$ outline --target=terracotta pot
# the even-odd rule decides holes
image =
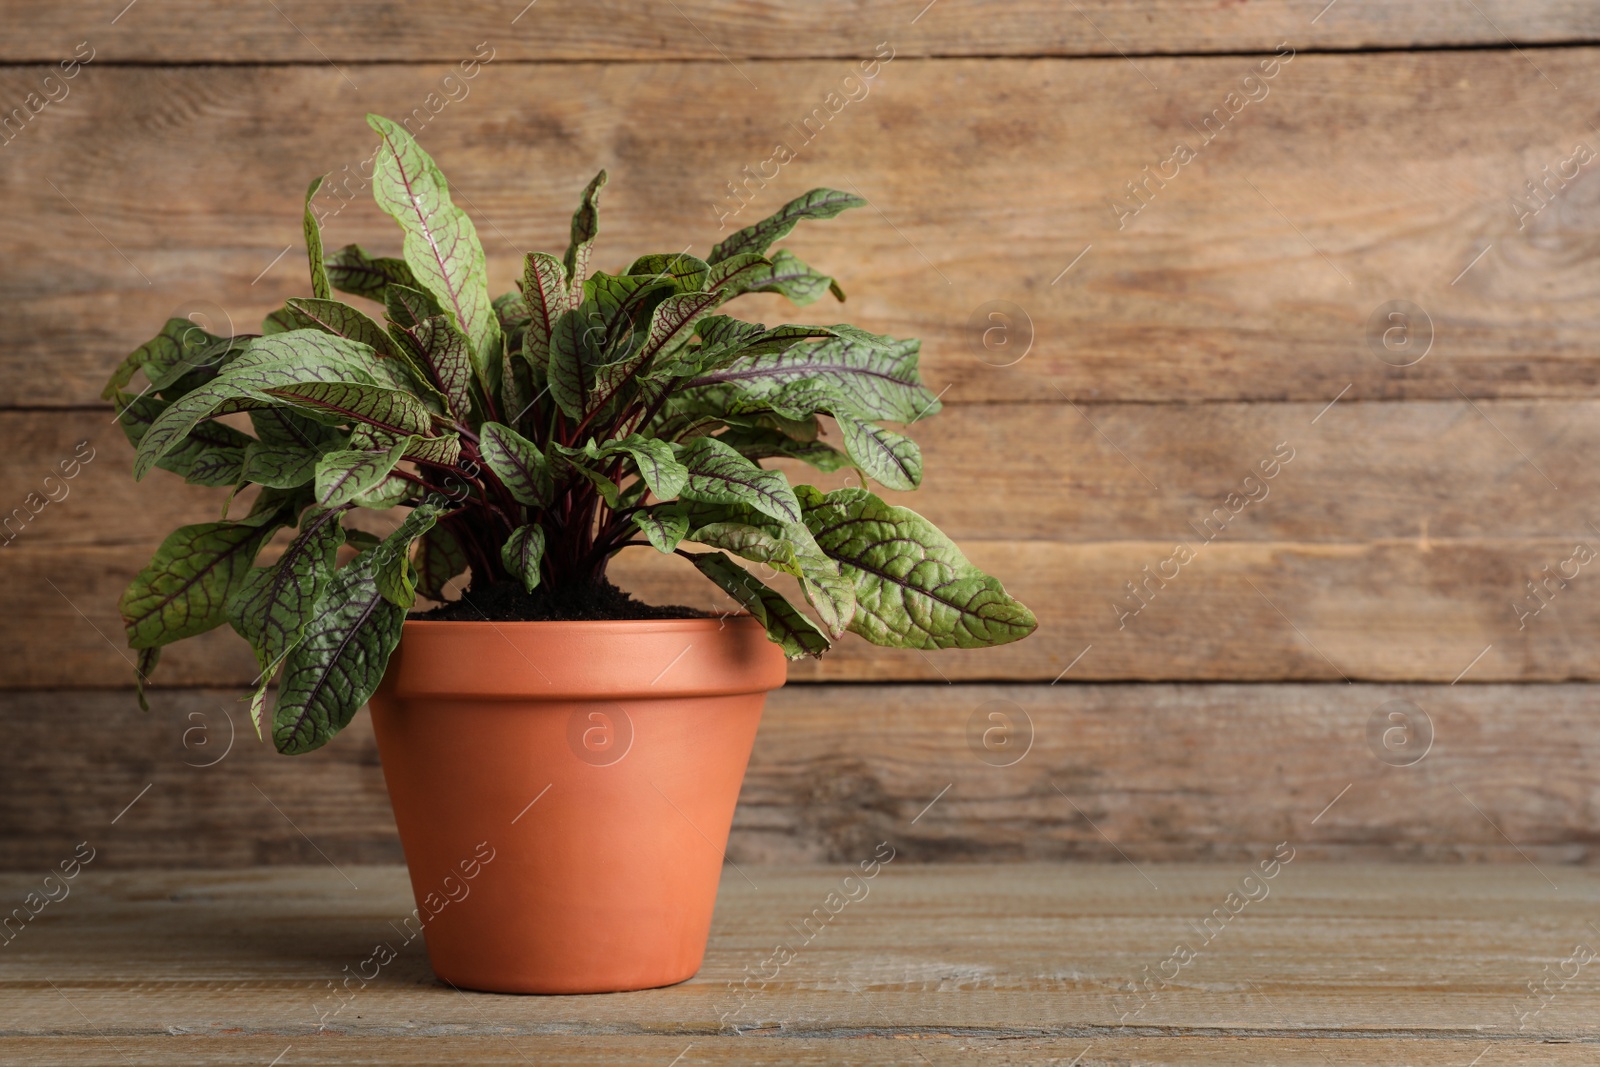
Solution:
[[[457,986],[488,991],[563,994],[631,990],[674,984],[694,975],[703,958],[731,820],[767,691],[784,684],[785,659],[754,619],[738,618],[615,622],[511,623],[410,621],[370,707],[384,771],[418,907],[406,930],[421,928],[435,974]]]

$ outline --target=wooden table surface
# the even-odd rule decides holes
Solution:
[[[497,996],[458,991],[434,979],[419,942],[407,944],[393,926],[412,908],[403,868],[325,866],[216,872],[83,870],[66,898],[48,905],[0,950],[0,1062],[26,1064],[584,1063],[686,1067],[697,1063],[1092,1064],[1590,1064],[1600,1062],[1600,938],[1600,872],[1525,864],[1454,866],[1318,864],[1304,858],[1248,882],[1251,866],[1094,864],[927,866],[891,863],[831,915],[825,906],[847,872],[841,867],[727,869],[708,954],[697,978],[666,990],[587,997]],[[397,957],[342,1001],[330,987],[383,940]],[[0,900],[22,902],[40,878],[3,875]],[[1183,963],[1170,962],[1179,943],[1193,951]]]

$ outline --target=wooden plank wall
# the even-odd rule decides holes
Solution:
[[[816,184],[857,189],[873,206],[794,235],[792,248],[845,282],[849,304],[796,311],[752,297],[752,317],[837,321],[924,339],[926,377],[948,406],[919,427],[929,487],[909,498],[1040,614],[1037,636],[1004,649],[930,656],[847,643],[821,664],[797,665],[764,726],[734,833],[734,859],[843,858],[950,787],[907,845],[917,859],[1249,856],[1290,818],[1335,799],[1311,846],[1332,857],[1588,861],[1599,832],[1599,603],[1587,579],[1600,550],[1600,355],[1600,127],[1600,9],[1581,1],[1266,0],[1208,7],[1169,0],[783,4],[735,0],[449,5],[155,2],[97,8],[0,2],[0,194],[8,208],[0,252],[0,515],[26,503],[62,459],[93,457],[1,550],[0,867],[41,863],[151,786],[110,855],[120,865],[304,861],[309,839],[337,859],[397,858],[366,726],[311,758],[280,760],[244,736],[216,767],[199,768],[252,664],[232,635],[211,635],[168,652],[155,716],[132,712],[114,599],[167,529],[216,514],[219,496],[160,474],[138,487],[98,387],[114,362],[174,313],[243,331],[304,284],[297,252],[300,192],[314,173],[345,180],[370,150],[363,112],[407,116],[480,223],[497,289],[509,288],[523,250],[561,247],[576,191],[600,166],[610,169],[599,263],[711,243]],[[989,767],[967,746],[968,722],[995,705],[1032,724],[1033,750],[1014,768]],[[618,577],[650,599],[716,604],[703,582],[649,556],[620,561]],[[329,200],[328,239],[392,250],[394,231],[352,179],[349,201]],[[1412,767],[1382,741],[1396,707],[1433,747]],[[781,142],[796,153],[773,178],[747,181]],[[863,57],[893,55],[867,84],[854,79]]]

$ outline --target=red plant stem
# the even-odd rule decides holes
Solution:
[[[485,406],[486,421],[492,421],[497,422],[501,421],[497,406],[494,399],[489,390],[485,388],[481,390]],[[504,369],[510,360],[502,360],[502,368]]]
[[[480,478],[474,477],[461,467],[420,459],[414,459],[421,466],[443,472],[448,476],[462,479],[467,486],[477,488],[479,495],[476,499],[470,493],[466,495],[465,506],[481,508],[502,520],[508,533],[518,525],[515,517],[518,506],[497,481],[493,484],[502,498],[498,500],[491,494],[490,487]],[[454,493],[442,485],[430,482],[422,482],[429,487],[443,492],[454,501]]]
[[[676,392],[676,382],[675,384],[664,389],[660,397],[645,410],[638,423],[638,428],[642,430],[659,412],[666,402]]]
[[[469,566],[473,573],[473,585],[481,574],[487,584],[491,584],[498,579],[503,568],[495,566],[474,533],[473,525],[461,518],[451,524],[451,528],[468,559]]]

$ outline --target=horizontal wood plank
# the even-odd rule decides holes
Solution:
[[[1174,558],[1166,542],[1060,545],[1041,542],[974,542],[965,547],[978,566],[1008,575],[1008,588],[1037,611],[1041,631],[1024,642],[993,649],[928,654],[843,639],[824,659],[791,665],[794,680],[1051,680],[1072,666],[1079,678],[1111,680],[1317,680],[1356,679],[1448,681],[1470,669],[1475,681],[1594,679],[1592,636],[1600,625],[1600,606],[1578,588],[1518,629],[1523,577],[1571,558],[1572,545],[1555,541],[1500,544],[1434,542],[1424,549],[1408,541],[1360,546],[1216,544],[1163,589],[1142,572]],[[8,687],[130,684],[131,661],[123,647],[114,597],[149,555],[130,549],[21,550],[0,561],[15,612],[6,630],[12,651],[0,679]],[[248,648],[225,628],[172,646],[164,655],[158,679],[171,684],[246,684],[256,673]],[[711,612],[732,611],[734,605],[681,563],[640,553],[623,557],[612,569],[618,583],[651,603],[684,604]],[[1142,602],[1123,587],[1136,579],[1156,596]]]
[[[785,1037],[781,1042],[750,1038],[631,1037],[607,1035],[492,1037],[428,1036],[425,1048],[429,1065],[467,1064],[479,1067],[536,1063],[547,1067],[659,1067],[684,1054],[683,1064],[726,1064],[750,1067],[835,1067],[839,1064],[871,1063],[878,1067],[927,1067],[929,1053],[941,1067],[982,1067],[1003,1050],[1008,1064],[1061,1066],[1088,1050],[1080,1065],[1135,1063],[1145,1067],[1238,1067],[1242,1064],[1271,1064],[1275,1067],[1347,1067],[1397,1063],[1420,1067],[1464,1067],[1476,1053],[1492,1048],[1496,1064],[1556,1067],[1592,1064],[1592,1051],[1587,1045],[1550,1043],[1532,1039],[1487,1043],[1465,1038],[1417,1040],[1413,1035],[1371,1037],[1335,1044],[1326,1039],[1245,1035],[1174,1037],[1075,1036],[1071,1038],[1020,1036],[948,1036],[932,1029],[898,1033],[880,1023],[871,1036],[829,1039]],[[300,1062],[292,1058],[306,1047],[272,1037],[232,1035],[222,1042],[192,1037],[117,1037],[114,1044],[101,1037],[0,1038],[0,1052],[8,1063],[46,1067],[127,1067],[131,1064],[155,1067],[258,1067],[288,1049],[285,1067]],[[352,1040],[320,1039],[309,1043],[319,1065],[416,1064],[420,1053],[417,1037],[361,1037]]]
[[[1536,882],[1530,859],[1560,885],[1567,866],[1600,860],[1600,731],[1593,720],[1596,686],[1186,685],[1078,685],[787,686],[770,697],[737,810],[728,855],[734,863],[850,862],[887,837],[913,862],[1091,859],[1120,864],[1203,859],[1246,861],[1288,838],[1309,857],[1344,860],[1498,861],[1517,865]],[[44,867],[86,835],[104,851],[103,866],[247,866],[256,864],[400,862],[400,853],[368,717],[361,713],[335,742],[303,757],[282,757],[254,738],[235,690],[160,690],[146,716],[126,692],[70,691],[0,694],[0,747],[10,755],[0,794],[0,870]]]
[[[1052,60],[895,60],[880,69],[866,96],[800,129],[855,67],[842,59],[762,63],[757,93],[729,63],[485,65],[465,98],[438,106],[447,65],[361,66],[356,90],[331,66],[137,68],[84,66],[66,99],[39,112],[4,149],[0,186],[15,210],[0,249],[18,267],[0,279],[0,321],[11,355],[0,366],[0,398],[15,406],[91,403],[111,366],[175,312],[246,332],[284,297],[304,292],[299,199],[309,175],[331,170],[326,241],[395,249],[395,233],[355,174],[371,147],[362,111],[409,115],[482,230],[496,289],[509,289],[523,250],[563,244],[577,191],[600,166],[610,170],[598,264],[615,268],[648,250],[706,251],[719,237],[817,184],[858,189],[874,206],[795,234],[794,250],[842,279],[851,301],[795,311],[765,295],[748,301],[751,316],[835,321],[844,315],[883,332],[924,338],[928,380],[953,405],[991,400],[1118,399],[1151,400],[1600,395],[1592,341],[1600,316],[1600,282],[1589,261],[1600,187],[1574,154],[1600,101],[1589,74],[1596,53],[1578,49],[1296,56],[1263,80],[1255,57]],[[42,77],[38,67],[0,70],[0,99],[25,99]],[[1413,348],[1383,348],[1389,304],[1404,300]],[[796,155],[732,195],[728,187],[772,156],[780,140]],[[1574,176],[1552,179],[1546,207],[1514,206],[1547,168]],[[1196,157],[1151,180],[1182,140]],[[1414,366],[1396,366],[1431,338],[1437,341]]]
[[[1360,1067],[1401,1062],[1414,1067],[1461,1067],[1489,1047],[1497,1064],[1560,1067],[1593,1063],[1588,1045],[1511,1040],[1488,1044],[1470,1039],[1417,1040],[1412,1035],[1371,1037],[1330,1047],[1328,1039],[1230,1034],[1223,1037],[1096,1037],[1048,1038],[1012,1036],[947,1038],[937,1031],[892,1032],[880,1024],[874,1036],[831,1039],[786,1038],[781,1041],[759,1041],[748,1037],[692,1040],[678,1037],[573,1036],[501,1037],[428,1037],[428,1064],[525,1065],[532,1054],[547,1067],[657,1067],[688,1051],[684,1064],[729,1064],[759,1067],[834,1067],[841,1063],[869,1063],[882,1067],[928,1067],[924,1046],[942,1067],[982,1067],[1003,1050],[1008,1064],[1061,1066],[1087,1050],[1082,1066],[1131,1062],[1146,1067],[1238,1067],[1242,1064],[1271,1064],[1275,1067]],[[18,1065],[97,1067],[219,1065],[258,1067],[294,1044],[267,1037],[230,1037],[224,1042],[168,1037],[118,1037],[113,1048],[103,1037],[0,1038],[0,1053]],[[416,1037],[362,1037],[353,1041],[319,1040],[313,1046],[319,1064],[415,1064],[419,1053]]]
[[[473,0],[437,8],[364,0],[331,7],[304,0],[283,0],[262,10],[222,8],[202,0],[177,0],[123,15],[89,18],[79,9],[6,0],[0,14],[10,31],[0,48],[0,62],[50,62],[86,37],[96,42],[105,61],[238,63],[358,61],[452,61],[486,41],[501,59],[522,61],[840,57],[868,54],[885,39],[912,55],[1066,55],[1270,51],[1286,38],[1324,49],[1562,42],[1600,39],[1600,19],[1580,0],[1482,0],[1478,10],[1417,0],[1349,0],[1319,15],[1318,5],[1279,0],[1207,8],[1177,0],[1087,0],[1075,9],[1038,0],[998,0],[927,8],[884,0],[791,4],[729,0],[687,0],[677,5],[594,0],[579,6],[502,4]]]
[[[1022,644],[996,650],[929,655],[878,649],[849,636],[820,664],[796,664],[794,678],[840,680],[1053,679],[1090,644],[1074,679],[1382,679],[1451,681],[1490,643],[1471,680],[1553,680],[1596,677],[1590,642],[1600,633],[1600,609],[1584,580],[1586,555],[1600,551],[1597,474],[1587,458],[1600,448],[1600,402],[1457,401],[1311,404],[1091,405],[960,405],[917,426],[927,450],[928,487],[913,494],[886,494],[930,517],[1039,612],[1044,628]],[[0,637],[26,653],[0,667],[0,685],[124,685],[130,677],[115,606],[121,591],[171,529],[218,517],[226,491],[185,485],[164,471],[136,484],[128,473],[130,449],[105,411],[0,412],[0,439],[12,460],[0,474],[1,523],[0,574],[19,609],[0,618]],[[614,577],[646,599],[722,611],[731,603],[679,561],[636,548],[617,558]],[[255,667],[243,643],[226,630],[169,649],[159,677],[180,684],[244,684]],[[378,530],[393,517],[369,514],[357,523]]]
[[[1180,567],[1171,541],[1119,542],[967,541],[963,550],[977,566],[1002,576],[1008,590],[1036,611],[1041,629],[1024,641],[996,648],[935,653],[877,647],[847,634],[823,659],[794,663],[789,676],[796,681],[977,680],[1051,681],[1070,669],[1077,680],[1370,680],[1447,682],[1470,673],[1470,682],[1600,679],[1593,638],[1600,630],[1600,602],[1579,582],[1543,600],[1525,588],[1527,581],[1578,563],[1571,538],[1510,541],[1401,539],[1358,544],[1215,541]],[[115,596],[149,559],[143,548],[37,548],[29,545],[0,552],[0,576],[11,611],[0,628],[11,651],[0,674],[3,687],[120,686],[131,684],[131,661],[123,646]],[[609,573],[618,584],[650,603],[686,605],[715,613],[734,610],[734,604],[680,560],[640,551],[620,556]],[[249,648],[225,627],[168,647],[157,680],[178,685],[245,685],[257,673]],[[1165,583],[1156,572],[1177,573]]]
[[[488,1062],[596,1062],[572,1041],[585,1036],[626,1063],[749,1062],[1032,1063],[1217,1063],[1430,1064],[1590,1062],[1600,1030],[1600,998],[1581,972],[1531,1018],[1529,982],[1553,973],[1576,943],[1593,943],[1587,924],[1600,874],[1569,872],[1559,894],[1522,868],[1441,869],[1319,864],[1297,854],[1251,892],[1258,897],[1205,940],[1195,931],[1256,864],[1150,866],[1154,889],[1124,864],[920,868],[897,856],[819,934],[806,938],[798,926],[839,882],[843,868],[751,868],[752,880],[724,877],[705,963],[697,977],[669,989],[596,997],[515,997],[461,993],[433,979],[421,944],[401,943],[391,924],[413,907],[402,868],[357,868],[358,891],[326,867],[234,872],[112,873],[91,868],[8,947],[0,971],[6,1049],[48,1054],[51,1036],[70,1049],[97,1042],[96,1057],[131,1049],[164,1062],[238,1062],[239,1049],[289,1062],[372,1062],[445,1063],[498,1042]],[[397,954],[336,1013],[328,986],[370,956],[381,940]],[[1174,953],[1174,941],[1200,947],[1175,981],[1140,1004],[1130,988]],[[3,880],[8,897],[27,892],[34,875]],[[772,969],[774,945],[791,948],[792,961]]]
[[[875,491],[926,516],[958,542],[996,538],[1064,542],[1166,539],[1347,544],[1410,537],[1425,546],[1435,540],[1600,537],[1587,523],[1600,520],[1600,473],[1588,459],[1600,450],[1600,401],[1442,401],[1376,402],[1302,403],[954,405],[910,428],[924,453],[925,485],[915,492]],[[217,518],[228,490],[189,485],[161,470],[136,483],[131,476],[132,450],[108,409],[0,412],[0,520],[5,547],[132,546],[151,551],[174,527]],[[860,483],[852,473],[828,475],[800,463],[780,463],[792,481],[832,488]]]

